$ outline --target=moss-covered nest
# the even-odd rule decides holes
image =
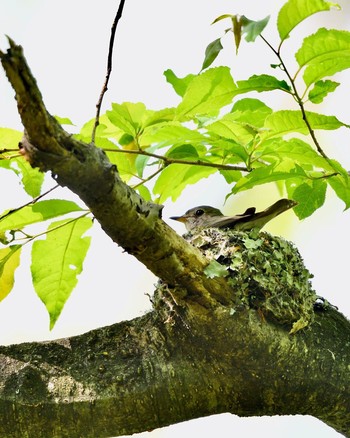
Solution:
[[[306,268],[298,251],[291,243],[279,237],[273,236],[265,232],[257,233],[253,231],[249,233],[230,230],[207,228],[196,234],[188,234],[184,236],[189,242],[200,249],[211,261],[208,270],[208,275],[225,275],[231,283],[236,304],[238,309],[243,306],[256,309],[262,317],[289,327],[290,333],[294,333],[305,327],[312,321],[314,313],[313,307],[316,299],[316,295],[311,286],[310,280],[312,276]]]

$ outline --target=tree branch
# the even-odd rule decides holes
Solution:
[[[91,144],[86,144],[71,137],[47,111],[42,100],[41,94],[25,60],[21,47],[10,40],[10,48],[7,53],[0,53],[0,59],[10,82],[15,90],[18,110],[26,130],[26,134],[21,144],[22,152],[31,164],[45,171],[51,171],[55,179],[60,185],[68,187],[84,201],[105,231],[112,239],[140,261],[157,276],[169,284],[180,285],[201,304],[210,308],[216,300],[227,303],[232,300],[232,292],[226,281],[221,278],[211,279],[202,274],[208,262],[198,251],[186,242],[161,220],[162,206],[145,202],[136,192],[121,180],[115,166],[111,164],[103,151]]]

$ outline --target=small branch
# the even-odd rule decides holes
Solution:
[[[96,130],[99,124],[99,120],[102,103],[105,94],[108,89],[108,84],[109,80],[112,70],[113,48],[115,39],[116,30],[120,19],[121,19],[124,6],[126,0],[121,0],[111,29],[111,34],[109,44],[109,48],[107,62],[107,70],[105,80],[100,94],[99,99],[96,105],[96,113],[94,126],[92,131],[91,142],[94,143],[95,141]]]
[[[319,143],[316,137],[315,133],[308,120],[302,98],[300,97],[293,78],[291,76],[281,56],[280,52],[281,44],[278,50],[274,49],[272,45],[260,34],[260,36],[262,39],[279,59],[281,67],[287,76],[291,84],[293,91],[293,95],[301,111],[303,120],[306,125],[313,142],[317,150],[322,157],[333,167],[330,159],[325,153]]]
[[[248,168],[244,166],[228,165],[216,163],[207,162],[200,160],[193,161],[189,160],[173,159],[165,156],[156,154],[141,150],[130,150],[116,149],[102,148],[106,152],[112,152],[123,153],[148,156],[154,158],[164,161],[165,165],[176,164],[181,164],[194,165],[206,167],[211,167],[216,168],[220,170],[233,170],[238,171],[249,172]]]

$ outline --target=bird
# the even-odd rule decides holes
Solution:
[[[224,216],[222,212],[218,209],[210,206],[204,205],[192,208],[187,211],[181,216],[173,216],[169,218],[184,223],[186,230],[192,232],[211,227],[216,228],[227,228],[242,231],[248,231],[254,229],[261,230],[266,224],[266,223],[280,214],[296,206],[297,202],[293,200],[282,198],[261,212],[257,212],[255,207],[248,208],[244,213],[233,216]]]

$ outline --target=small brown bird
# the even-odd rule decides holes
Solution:
[[[259,230],[265,226],[269,221],[285,211],[296,206],[297,202],[287,199],[281,199],[263,211],[256,213],[256,208],[252,207],[247,209],[244,213],[233,216],[224,216],[219,209],[209,206],[200,206],[190,209],[183,215],[170,217],[170,219],[179,221],[185,224],[187,231],[192,231],[210,227],[219,228],[229,228],[237,230],[246,231],[255,228]]]

